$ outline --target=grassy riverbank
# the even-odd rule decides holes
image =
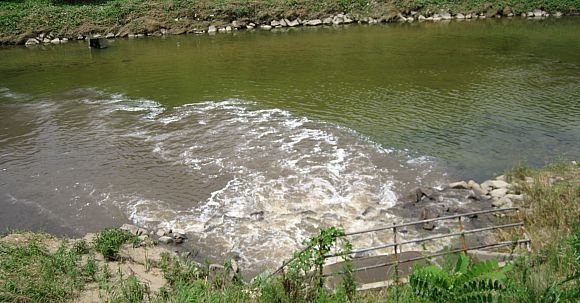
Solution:
[[[304,276],[304,270],[315,269],[322,252],[315,250],[308,250],[300,255],[284,277],[267,278],[264,274],[246,285],[240,280],[236,262],[228,261],[223,266],[202,264],[175,256],[148,240],[114,229],[78,240],[58,239],[46,234],[32,233],[12,233],[0,239],[0,302],[273,302],[437,302],[460,301],[467,296],[487,296],[507,302],[576,302],[580,295],[580,165],[568,162],[561,162],[539,170],[518,168],[505,175],[526,198],[519,203],[535,251],[500,270],[496,263],[475,263],[461,257],[460,262],[447,264],[443,270],[436,268],[416,269],[409,279],[410,283],[392,287],[387,290],[354,293],[352,281],[346,280],[337,292],[328,292],[319,286],[317,276]],[[324,231],[310,242],[330,247],[341,230],[332,228]]]
[[[160,1],[146,0],[34,0],[12,1],[0,1],[0,43],[7,44],[24,42],[40,33],[52,33],[57,37],[75,38],[79,35],[114,33],[119,36],[125,36],[131,33],[154,33],[162,29],[174,34],[182,34],[212,25],[228,24],[233,21],[263,23],[282,18],[297,19],[323,18],[341,12],[350,14],[356,21],[365,17],[370,17],[385,21],[394,21],[398,13],[416,11],[427,15],[437,12],[444,11],[452,13],[484,13],[492,16],[498,13],[506,15],[509,13],[518,14],[536,9],[542,9],[548,12],[576,13],[580,5],[580,0],[494,0],[490,1],[478,0],[461,1],[447,0],[394,0],[374,1],[352,0],[167,0]]]

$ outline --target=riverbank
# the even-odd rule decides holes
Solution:
[[[141,1],[127,0],[93,1],[83,4],[79,1],[27,0],[20,2],[4,1],[0,3],[0,44],[13,44],[58,43],[94,36],[113,38],[120,37],[158,36],[170,34],[197,34],[244,29],[259,29],[268,30],[279,27],[334,25],[353,23],[407,22],[424,21],[443,21],[453,19],[467,19],[523,16],[527,18],[543,18],[551,16],[574,15],[578,13],[580,1],[576,0],[548,1],[458,1],[403,1],[389,0],[385,1],[331,0],[317,1],[309,0],[287,1],[283,0],[269,1],[262,0],[250,1],[200,1],[186,0],[164,1]]]
[[[109,229],[96,234],[90,234],[81,239],[59,239],[43,233],[10,233],[0,239],[0,302],[50,301],[55,302],[239,302],[400,302],[435,301],[436,297],[417,296],[417,288],[422,286],[412,281],[421,277],[419,270],[412,274],[410,283],[379,291],[352,293],[347,282],[337,292],[329,293],[319,289],[303,276],[292,276],[290,270],[287,276],[270,279],[261,274],[250,283],[242,282],[238,265],[234,259],[225,260],[224,265],[194,262],[187,254],[177,254],[172,247],[160,244],[185,240],[181,232],[160,230],[155,233],[126,225],[119,229]],[[523,199],[512,199],[521,209],[535,251],[498,272],[494,281],[501,284],[501,288],[495,290],[492,296],[501,295],[506,302],[551,302],[556,297],[562,302],[573,302],[577,298],[580,280],[580,200],[580,166],[574,162],[560,162],[539,170],[524,168],[515,169],[494,181],[483,182],[479,187],[470,182],[460,182],[451,185],[460,190],[472,189],[475,194],[481,190],[481,196],[489,196],[488,202],[509,191],[523,195]],[[314,241],[329,240],[329,232],[340,235],[332,228],[322,232]],[[475,270],[478,263],[470,262],[466,268]],[[493,269],[494,263],[486,263],[486,272]],[[447,274],[454,278],[456,271],[452,269]],[[421,203],[423,192],[414,203]],[[307,254],[302,257],[311,258],[316,255]],[[497,236],[510,238],[510,234]],[[453,293],[439,295],[458,295]]]

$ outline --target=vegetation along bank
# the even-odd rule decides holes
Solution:
[[[441,21],[456,19],[492,18],[521,16],[528,18],[558,17],[564,15],[576,15],[580,6],[580,0],[468,0],[464,1],[444,0],[385,0],[379,1],[343,0],[163,0],[25,0],[21,1],[0,1],[0,44],[17,44],[62,43],[71,40],[81,40],[91,36],[100,36],[109,38],[124,37],[157,36],[171,34],[197,34],[232,31],[242,29],[257,29],[268,30],[280,27],[335,25],[354,23]]]
[[[179,232],[161,230],[154,233],[131,225],[87,235],[82,239],[60,239],[42,233],[12,232],[0,237],[0,302],[527,302],[577,302],[580,297],[580,166],[574,162],[560,162],[541,169],[517,168],[505,174],[500,183],[510,183],[509,189],[522,195],[524,199],[513,199],[514,205],[520,207],[532,244],[532,252],[523,254],[501,266],[496,260],[476,261],[461,253],[439,265],[416,267],[406,281],[381,290],[356,291],[357,285],[347,255],[341,282],[332,290],[325,287],[325,279],[316,269],[329,248],[339,243],[346,254],[351,248],[350,243],[339,240],[344,231],[335,227],[326,228],[304,244],[311,248],[300,251],[282,274],[262,273],[250,281],[243,280],[235,257],[220,264],[198,263],[186,252],[177,253],[172,249],[188,238]],[[510,238],[510,234],[496,234],[500,238]],[[454,187],[466,187],[459,181]]]

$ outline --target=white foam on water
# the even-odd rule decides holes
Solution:
[[[256,268],[273,267],[301,246],[302,241],[317,233],[320,228],[328,226],[341,226],[348,230],[357,230],[390,223],[393,219],[388,211],[397,201],[398,196],[407,184],[430,177],[432,166],[429,158],[417,160],[382,146],[348,128],[297,116],[285,110],[260,108],[257,103],[234,99],[216,102],[201,102],[168,109],[154,101],[142,99],[135,100],[120,94],[111,94],[90,89],[71,93],[71,99],[81,106],[82,119],[89,122],[88,135],[101,137],[81,142],[88,153],[99,153],[104,142],[112,151],[97,167],[104,175],[116,178],[123,186],[106,183],[114,181],[105,178],[99,192],[91,193],[94,203],[102,207],[116,206],[137,224],[152,228],[159,226],[184,229],[192,234],[191,241],[210,247],[216,255],[230,251],[239,252],[246,266],[251,265]],[[357,238],[358,244],[370,245],[384,239],[377,237]]]

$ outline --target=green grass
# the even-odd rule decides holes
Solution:
[[[100,253],[108,260],[117,260],[119,257],[118,253],[121,246],[126,243],[131,242],[135,243],[139,241],[138,237],[126,231],[114,228],[110,228],[98,233],[94,242],[95,247],[96,251]]]
[[[55,252],[49,252],[48,248],[41,242],[45,236],[34,235],[28,242],[17,245],[0,242],[0,302],[64,302],[75,296],[87,282],[92,280],[91,268],[83,265],[82,258],[83,252],[76,248],[67,249],[63,243]]]

